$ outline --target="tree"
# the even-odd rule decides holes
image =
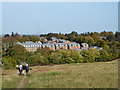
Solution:
[[[75,63],[82,63],[83,62],[83,58],[81,54],[77,51],[76,50],[72,50],[70,54],[70,56],[74,61],[75,59]]]
[[[95,35],[99,36],[99,33],[98,32],[94,32],[93,35]]]
[[[75,59],[74,61],[71,56],[71,51],[73,50],[59,50],[59,52],[61,52],[63,56],[62,57],[63,62],[66,63],[70,64],[71,63],[75,63]]]
[[[43,64],[45,63],[44,59],[44,55],[43,57],[39,52],[38,54],[36,54],[34,58],[35,62],[36,65]]]
[[[11,37],[15,37],[14,32],[12,32]]]
[[[28,51],[24,54],[26,55],[26,59],[29,58],[29,57],[34,55],[34,52],[28,52]]]
[[[88,43],[90,46],[95,44],[94,39],[90,36],[86,36],[85,39],[85,43]]]
[[[95,55],[89,51],[85,50],[83,50],[82,49],[81,54],[84,58],[84,62],[94,62],[95,60]]]
[[[61,50],[63,49],[56,51],[52,53],[51,53],[50,57],[49,57],[51,62],[55,64],[68,63],[68,64],[73,63],[79,63],[83,62],[83,58],[79,52],[75,50],[74,51],[72,50]]]
[[[13,36],[17,37],[21,37],[20,36],[16,31],[16,34]]]
[[[29,41],[30,41],[29,37],[25,36],[27,37],[23,37],[19,38],[19,42],[24,43],[22,42]]]
[[[88,51],[95,56],[95,60],[97,61],[97,60],[100,56],[100,54],[98,50],[96,49],[92,49],[92,48]]]
[[[37,36],[29,36],[30,41],[37,42],[35,41],[40,41],[40,38]]]
[[[27,63],[31,65],[37,65],[44,64],[48,64],[46,58],[42,55],[39,53],[36,54],[31,56],[27,58]]]
[[[36,53],[41,53],[41,55],[45,56],[47,59],[48,57],[52,51],[51,50],[49,47],[44,47],[46,48],[38,48],[35,53],[38,54]]]
[[[108,36],[108,32],[104,31],[100,33],[100,36],[107,37]]]
[[[67,37],[63,34],[57,34],[56,37],[60,39],[67,39]],[[54,36],[55,36],[55,35],[54,34]]]
[[[68,40],[72,42],[73,41],[75,40],[76,36],[74,35],[68,35]]]
[[[109,57],[109,60],[112,59],[112,50],[108,45],[104,45],[103,47],[103,51],[104,50],[108,53]]]
[[[120,32],[116,32],[115,35],[116,39],[120,44]]]
[[[5,57],[1,59],[3,60],[2,61],[5,69],[15,68],[15,67],[17,63],[15,59],[11,57]]]
[[[30,65],[36,65],[35,61],[34,58],[35,60],[35,55],[33,55],[27,58],[27,63]]]
[[[118,48],[117,50],[117,46],[118,45],[114,44],[111,46],[112,52],[111,50],[112,55],[112,59],[117,58],[119,55]]]
[[[54,52],[52,53],[51,53],[50,57],[49,55],[50,62],[56,64],[60,64],[64,63],[62,59],[62,53],[60,52]]]
[[[96,42],[100,40],[100,37],[97,35],[92,35],[92,37],[94,40]]]
[[[4,37],[8,37],[9,39],[10,35],[9,34],[5,34]]]
[[[96,45],[99,47],[103,47],[105,45],[105,41],[104,40],[100,40],[96,42]]]
[[[9,48],[8,52],[9,56],[11,56],[17,60],[17,62],[21,61],[25,61],[26,59],[26,54],[27,50],[25,49],[26,48],[20,45],[15,45],[11,48]]]
[[[100,52],[100,58],[99,56],[98,61],[105,61],[109,60],[109,54],[106,52],[108,51],[102,50]]]
[[[113,42],[115,38],[114,34],[109,34],[107,38],[110,42]]]
[[[76,37],[75,41],[78,43],[84,43],[85,41],[85,37],[84,36],[80,36],[80,35]]]
[[[78,33],[74,31],[73,32],[72,30],[71,35],[77,35]]]

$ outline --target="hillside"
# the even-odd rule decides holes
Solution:
[[[2,73],[3,81],[3,88],[40,88],[117,88],[118,86],[118,60],[114,60],[116,61],[108,62],[103,62],[87,63],[71,64],[67,64],[48,66],[39,66],[29,67],[31,68],[30,72],[30,76],[23,75],[21,76],[18,75],[18,71],[16,70],[3,70],[3,75]]]

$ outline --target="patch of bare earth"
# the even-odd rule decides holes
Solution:
[[[20,82],[17,88],[19,88],[16,90],[21,90],[19,89],[23,88],[24,83],[26,76],[24,76],[22,80]]]

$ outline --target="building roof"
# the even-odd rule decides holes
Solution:
[[[46,37],[39,37],[42,39],[46,39]]]
[[[98,47],[96,46],[90,46],[89,49]]]
[[[55,37],[51,37],[52,40],[57,40],[57,38]]]
[[[69,40],[60,39],[59,38],[60,42],[65,43],[69,41]]]
[[[78,49],[77,47],[77,49],[73,48],[70,50],[76,50],[80,52],[81,52],[82,49]]]
[[[21,45],[25,47],[41,47],[42,44],[40,43],[35,43],[31,41],[26,41],[25,43],[17,42],[15,43]]]
[[[45,44],[47,44],[51,42],[52,41],[46,41]]]
[[[102,47],[92,46],[90,46],[89,49],[94,48],[100,51]]]

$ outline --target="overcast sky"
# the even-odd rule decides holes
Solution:
[[[4,2],[2,6],[2,33],[6,33],[17,32],[21,34],[32,34],[51,33],[49,32],[56,33],[60,33],[58,32],[65,33],[70,33],[71,31],[75,31],[79,33],[84,32],[100,32],[105,30],[106,31],[111,31],[116,32],[118,29],[118,3],[116,2],[25,2],[16,2],[18,3],[12,2]]]

